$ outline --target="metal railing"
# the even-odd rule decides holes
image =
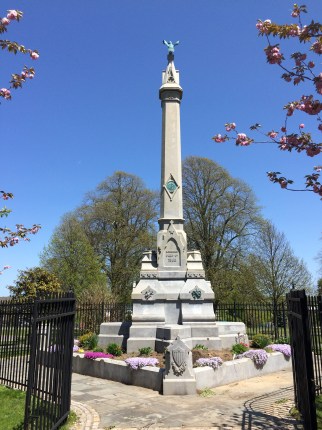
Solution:
[[[91,332],[99,334],[101,324],[105,322],[113,322],[129,320],[131,319],[132,311],[132,304],[126,304],[103,302],[99,303],[83,302],[77,302],[76,305],[75,330],[75,336],[77,337],[86,333]]]
[[[287,315],[287,307],[285,301],[277,304],[267,303],[239,303],[235,302],[231,303],[222,303],[215,303],[214,308],[217,321],[222,321],[243,322],[246,326],[246,331],[250,340],[255,335],[259,333],[269,335],[274,341],[280,338],[287,338],[289,335]]]
[[[13,388],[17,388],[26,391],[24,430],[53,430],[58,428],[60,424],[66,420],[70,410],[73,339],[73,333],[75,313],[75,298],[71,292],[65,295],[38,299],[31,301],[18,301],[12,300],[0,302],[0,383]]]

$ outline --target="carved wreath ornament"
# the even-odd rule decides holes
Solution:
[[[180,347],[179,348],[172,350],[172,361],[171,363],[173,371],[176,376],[180,376],[185,371],[187,364],[185,360],[185,354],[186,354],[185,350]]]

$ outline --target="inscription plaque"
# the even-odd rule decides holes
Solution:
[[[165,253],[165,265],[168,266],[180,266],[180,255],[178,250],[173,251],[169,250],[170,251],[166,250]]]

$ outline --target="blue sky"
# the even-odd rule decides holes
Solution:
[[[29,226],[39,222],[42,230],[27,243],[1,250],[1,264],[13,266],[0,277],[0,296],[8,293],[6,286],[16,278],[17,270],[38,265],[39,255],[64,213],[73,210],[82,202],[84,195],[117,169],[141,176],[149,188],[158,189],[160,180],[161,113],[158,91],[161,84],[161,71],[166,67],[166,50],[161,40],[181,40],[174,59],[184,91],[181,112],[182,142],[183,157],[193,155],[210,158],[250,185],[256,194],[264,216],[272,220],[279,230],[285,233],[296,255],[304,259],[316,280],[318,265],[314,258],[321,248],[321,201],[312,193],[294,193],[283,191],[268,181],[264,172],[277,169],[296,180],[299,187],[305,174],[309,173],[314,165],[321,164],[321,158],[310,159],[303,154],[282,153],[270,144],[240,148],[228,143],[216,144],[210,139],[214,134],[224,131],[223,123],[233,121],[237,123],[239,131],[247,131],[250,124],[260,122],[265,130],[278,129],[283,123],[283,105],[305,93],[304,88],[296,88],[281,81],[279,68],[267,64],[263,51],[266,41],[256,35],[255,20],[270,18],[276,22],[296,22],[290,17],[292,2],[283,0],[257,1],[175,0],[171,2],[144,0],[68,0],[42,1],[2,0],[0,16],[5,16],[7,8],[24,10],[24,19],[19,23],[11,23],[7,37],[40,52],[40,58],[36,63],[21,55],[14,56],[0,51],[0,87],[6,86],[11,73],[20,71],[24,64],[36,67],[36,78],[14,93],[12,101],[0,104],[1,188],[14,193],[15,199],[7,205],[14,211],[3,223],[12,228],[16,222]],[[318,19],[321,11],[319,1],[306,1],[310,18]],[[309,129],[311,119],[305,114],[299,114],[292,119],[293,128],[303,121]],[[282,42],[283,52],[294,51],[290,42]]]

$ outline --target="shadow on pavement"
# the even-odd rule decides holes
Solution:
[[[275,429],[286,430],[290,429],[303,430],[303,426],[301,422],[292,417],[289,413],[292,406],[294,406],[294,396],[293,387],[288,387],[277,391],[248,400],[244,405],[245,409],[243,412],[242,423],[241,429],[244,430]]]

